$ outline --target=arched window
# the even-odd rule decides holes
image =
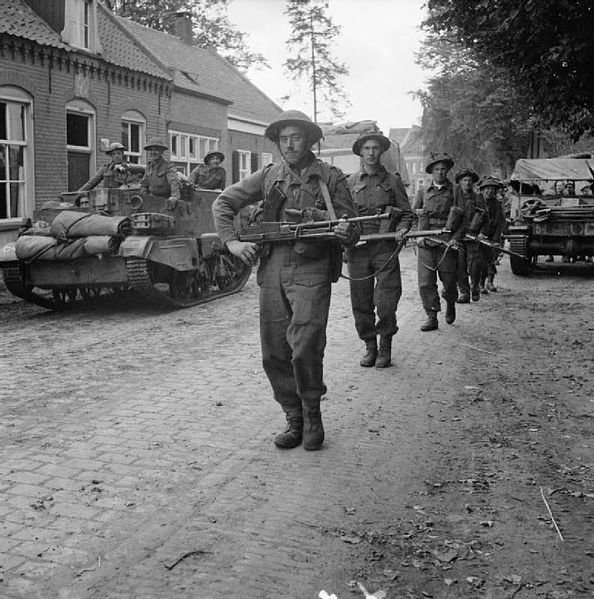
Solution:
[[[31,216],[34,206],[34,175],[32,143],[33,139],[32,114],[32,99],[30,95],[20,88],[13,86],[0,86],[0,221]]]
[[[126,154],[128,162],[138,164],[142,162],[143,148],[145,142],[146,128],[146,119],[141,113],[135,110],[128,110],[122,114],[122,143],[126,149],[125,156]]]
[[[95,137],[95,110],[92,105],[80,98],[67,103],[66,108],[67,155],[68,165],[68,191],[75,191],[90,179],[91,173],[96,170]]]

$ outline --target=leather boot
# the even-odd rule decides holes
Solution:
[[[478,287],[479,286],[475,287],[472,287],[471,290],[471,295],[472,301],[476,302],[480,300],[480,291]]]
[[[302,441],[304,423],[302,414],[287,414],[286,417],[288,425],[286,430],[276,436],[274,442],[277,447],[284,449],[290,449],[298,446]]]
[[[372,338],[374,339],[366,340],[366,351],[364,355],[359,362],[362,367],[372,367],[376,362],[378,351],[377,342],[376,338]]]
[[[375,365],[376,368],[385,368],[391,366],[391,359],[392,337],[388,336],[380,336],[379,351]]]
[[[437,313],[432,310],[426,310],[427,320],[421,325],[420,330],[423,331],[432,331],[438,329],[438,324]]]
[[[485,286],[488,291],[491,292],[497,292],[497,288],[494,284],[494,277],[490,276],[488,279]]]
[[[324,440],[324,431],[319,404],[316,406],[304,406],[303,413],[303,446],[305,450],[317,450],[321,448]]]
[[[447,304],[445,315],[445,320],[447,324],[452,324],[455,322],[456,316],[456,310],[455,303],[453,302]]]
[[[460,292],[458,297],[457,302],[461,304],[470,303],[470,295],[468,292],[462,291],[464,292]]]

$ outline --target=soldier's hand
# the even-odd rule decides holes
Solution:
[[[240,259],[249,266],[252,267],[257,263],[258,257],[258,248],[257,244],[249,242],[244,242],[237,240],[231,240],[226,243],[229,252]]]
[[[485,234],[481,233],[479,233],[477,237],[480,239],[485,240],[489,239],[488,238]]]
[[[453,239],[448,242],[448,248],[450,248],[456,251],[460,249],[460,245],[458,241],[458,240]]]
[[[334,232],[338,240],[344,245],[354,245],[358,241],[359,237],[359,230],[357,226],[353,223],[345,222],[341,222],[333,228],[333,232]]]
[[[399,243],[403,242],[405,240],[405,236],[407,231],[403,229],[402,229],[395,232],[395,240]]]
[[[166,209],[169,210],[173,210],[177,207],[178,201],[177,199],[173,197],[169,197],[166,201]]]

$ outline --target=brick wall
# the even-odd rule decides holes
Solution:
[[[99,61],[94,62],[87,59],[85,67],[74,65],[74,57],[58,51],[49,51],[51,58],[37,45],[5,38],[0,40],[0,85],[10,85],[20,87],[33,97],[33,142],[35,164],[33,185],[35,202],[37,208],[46,201],[56,199],[59,193],[67,190],[68,182],[66,143],[66,104],[77,97],[89,103],[95,109],[96,139],[96,163],[98,168],[107,160],[100,147],[100,138],[107,138],[111,141],[121,141],[121,114],[127,110],[133,109],[143,114],[147,122],[147,136],[165,135],[170,104],[166,81],[114,68]],[[75,77],[79,84],[75,93]]]

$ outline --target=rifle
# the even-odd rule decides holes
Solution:
[[[332,229],[340,223],[358,223],[368,221],[382,220],[391,218],[389,214],[374,215],[348,218],[295,223],[289,222],[263,222],[244,227],[239,230],[238,237],[240,241],[257,243],[268,242],[277,242],[304,239],[335,239],[336,235]]]
[[[465,241],[473,241],[496,250],[497,251],[508,255],[517,257],[526,260],[526,257],[518,253],[500,246],[489,241],[481,238],[475,235],[469,234],[465,234]]]

